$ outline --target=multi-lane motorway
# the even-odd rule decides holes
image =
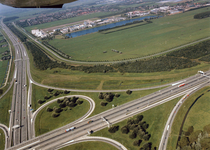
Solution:
[[[34,129],[31,123],[32,115],[33,115],[30,110],[31,98],[31,91],[32,93],[31,84],[33,83],[44,87],[57,89],[64,90],[69,90],[73,91],[73,89],[55,88],[56,87],[45,86],[35,82],[32,78],[30,72],[30,66],[29,61],[26,50],[22,43],[18,41],[17,37],[1,22],[3,28],[6,33],[12,42],[15,48],[15,68],[14,79],[18,81],[14,85],[13,93],[13,97],[11,109],[10,124],[9,129],[10,132],[8,141],[14,146],[8,149],[31,149],[29,148],[38,149],[55,149],[60,145],[70,141],[88,134],[86,133],[91,130],[96,131],[123,120],[141,112],[156,106],[162,103],[180,96],[185,94],[192,90],[197,86],[208,82],[208,77],[199,75],[198,74],[183,80],[179,83],[185,83],[186,86],[178,87],[178,85],[170,86],[157,92],[151,94],[120,106],[101,113],[90,118],[79,122],[74,122],[69,124],[65,126],[42,135],[34,138],[32,135]],[[73,131],[65,133],[65,129],[73,126],[77,128]],[[27,95],[26,76],[26,70],[28,76],[29,82],[29,86],[28,93]],[[75,90],[81,92],[100,92],[95,90]],[[90,120],[93,120],[93,122],[89,124],[86,123]],[[19,125],[19,128],[11,128],[15,126]],[[210,72],[206,72],[206,75],[210,75]],[[125,91],[123,90],[114,90],[117,91]]]

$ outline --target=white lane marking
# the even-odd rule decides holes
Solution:
[[[17,53],[18,55],[18,51],[17,49]]]
[[[34,144],[40,142],[40,140],[39,140],[35,142],[27,145],[16,150],[19,150],[24,149],[24,148]]]

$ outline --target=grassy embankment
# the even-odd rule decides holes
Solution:
[[[162,89],[160,88],[156,89],[140,91],[133,91],[131,95],[129,95],[124,92],[118,92],[120,95],[121,96],[117,98],[115,97],[112,102],[110,102],[105,106],[104,107],[99,104],[103,101],[105,102],[105,100],[101,100],[98,98],[99,92],[95,93],[81,92],[71,92],[67,95],[84,95],[89,97],[93,99],[94,100],[96,105],[94,110],[91,116],[95,115],[112,108],[113,103],[115,106],[124,104],[125,103],[136,99],[147,95],[157,91]],[[48,93],[46,88],[41,87],[34,85],[33,84],[32,101],[32,108],[35,109],[36,109],[41,106],[38,102],[37,103],[38,99],[39,99],[43,100],[45,95],[49,96],[50,94]],[[56,97],[56,98],[62,96],[64,96],[64,94],[62,94]],[[48,101],[54,99],[55,97],[53,97],[46,101]]]
[[[209,101],[210,93],[208,92],[200,98],[198,100],[193,106],[190,111],[185,122],[183,130],[184,128],[185,132],[189,126],[193,125],[194,127],[194,131],[198,130],[202,130],[204,126],[210,123],[208,119],[207,120],[209,112],[210,114],[209,108],[209,104],[208,106]],[[188,109],[192,104],[198,96],[210,89],[210,87],[204,87],[195,93],[190,96],[182,105],[177,114],[174,121],[173,126],[172,124],[171,134],[168,141],[167,149],[176,149],[176,145],[178,138],[179,133],[181,124]]]
[[[11,105],[13,93],[13,86],[12,86],[8,93],[2,98],[0,100],[0,123],[5,124],[7,126],[9,126],[9,119],[10,115],[8,111],[9,110],[11,109]]]
[[[99,150],[97,149],[104,150],[116,150],[118,149],[113,146],[109,144],[102,142],[95,142],[97,141],[93,142],[92,141],[90,142],[83,142],[76,144],[71,145],[60,149],[61,150],[67,150],[71,149],[72,150]]]
[[[0,129],[0,150],[4,150],[5,148],[5,137],[4,133],[2,129]]]
[[[148,142],[152,142],[152,147],[158,147],[166,121],[167,121],[168,117],[174,106],[179,100],[181,97],[175,99],[161,105],[146,111],[140,114],[144,116],[143,121],[146,121],[147,124],[149,124],[149,128],[146,130],[150,135],[151,133],[151,137]],[[114,125],[119,125],[119,131],[118,131],[115,133],[109,133],[107,128],[101,130],[92,134],[94,136],[101,136],[110,138],[115,140],[119,142],[124,145],[127,149],[137,150],[144,145],[145,141],[142,142],[140,146],[141,147],[137,147],[133,146],[134,139],[130,139],[129,136],[130,133],[126,134],[122,134],[121,129],[120,131],[121,127],[122,127],[127,124],[127,121],[128,119]],[[135,138],[138,139],[138,138],[139,137]]]
[[[35,132],[36,136],[43,134],[57,128],[61,127],[78,119],[84,115],[89,109],[89,102],[85,101],[87,100],[79,99],[83,101],[84,102],[80,105],[78,105],[71,110],[64,108],[63,110],[58,117],[54,118],[50,115],[54,112],[47,112],[46,109],[48,107],[53,108],[55,105],[58,109],[59,106],[57,102],[50,104],[41,110],[37,116],[35,123]]]
[[[129,29],[128,26],[120,28],[113,29],[100,33],[95,33],[74,38],[70,39],[55,39],[49,42],[50,44],[67,54],[69,54],[74,60],[93,61],[105,61],[120,60],[133,58],[140,57],[157,53],[182,45],[189,43],[208,36],[210,31],[209,20],[208,18],[202,19],[192,19],[195,14],[207,11],[208,7],[196,10],[174,15],[152,20],[153,23],[147,24],[142,26],[138,25],[135,26],[131,25]],[[123,52],[121,54],[110,51],[113,49]],[[107,53],[103,53],[103,51],[107,51]]]
[[[0,61],[0,87],[3,86],[4,81],[5,77],[6,70],[8,65],[9,60],[3,60],[5,61]],[[2,53],[6,51],[7,49],[8,51],[8,46],[6,47],[0,47],[0,58],[4,57],[3,56]],[[3,45],[7,44],[7,42],[2,42],[4,43],[0,43],[0,46]],[[0,36],[0,41],[4,39],[4,37],[2,36]],[[0,35],[2,35],[1,32]]]

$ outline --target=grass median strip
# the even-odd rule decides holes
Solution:
[[[0,150],[4,150],[5,148],[5,135],[2,129],[0,129]]]

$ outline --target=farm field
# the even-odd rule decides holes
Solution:
[[[179,97],[161,105],[139,114],[143,115],[143,121],[150,125],[149,126],[147,130],[146,130],[151,136],[148,142],[150,142],[152,143],[152,147],[157,147],[158,149],[159,144],[165,124],[171,111],[176,103],[178,102],[181,97]],[[126,125],[128,119],[125,120],[119,123],[114,124],[113,126],[115,125],[119,125],[119,130],[115,133],[110,133],[108,132],[108,128],[103,129],[92,134],[94,136],[98,136],[107,137],[115,140],[119,142],[124,145],[127,149],[134,150],[138,150],[147,142],[143,141],[142,142],[139,147],[132,146],[134,141],[139,139],[137,135],[137,138],[135,139],[130,139],[129,136],[131,132],[127,134],[122,134],[121,129],[124,125]],[[133,119],[136,117],[134,116],[129,119]]]
[[[186,131],[188,127],[193,125],[194,127],[194,131],[199,130],[203,130],[203,127],[208,124],[210,123],[208,119],[206,119],[209,113],[208,107],[210,93],[208,92],[207,92],[200,98],[198,100],[193,106],[188,114],[188,115],[184,124],[183,130]],[[169,136],[168,141],[167,149],[172,149],[176,147],[177,142],[181,125],[185,115],[188,109],[192,104],[198,96],[210,89],[210,87],[208,86],[206,86],[190,96],[183,104],[177,113],[177,114],[174,120],[173,124],[171,128],[171,135]],[[204,106],[204,102],[206,102],[205,104]],[[202,117],[199,116],[203,115],[202,116]],[[202,106],[202,110],[201,108]]]
[[[71,56],[73,60],[92,61],[107,61],[120,60],[141,57],[157,53],[163,51],[198,40],[209,36],[210,29],[209,22],[208,18],[196,20],[198,19],[192,19],[195,14],[207,11],[208,8],[204,8],[195,10],[183,13],[152,20],[153,23],[148,24],[140,26],[131,26],[130,28],[126,28],[122,27],[122,30],[119,28],[112,29],[104,32],[90,34],[79,37],[68,39],[55,39],[49,42],[52,45],[67,54]],[[122,54],[116,53],[111,50],[114,49],[122,52]],[[107,51],[106,54],[102,52]]]

